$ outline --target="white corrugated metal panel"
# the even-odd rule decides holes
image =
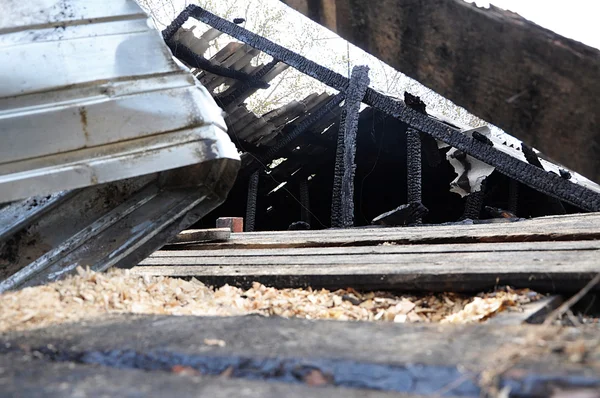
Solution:
[[[186,69],[173,59],[161,36],[151,25],[148,18],[134,1],[37,1],[27,2],[8,0],[0,17],[0,75],[3,81],[0,87],[0,203],[34,195],[81,187],[193,164],[206,160],[206,146],[213,148],[211,158],[224,157],[238,159],[237,151],[227,136],[221,111],[207,92],[198,85]]]

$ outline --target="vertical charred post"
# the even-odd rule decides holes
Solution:
[[[250,177],[248,187],[247,205],[246,212],[246,232],[250,232],[254,231],[255,227],[256,213],[257,199],[259,179],[259,175],[260,171],[255,171]]]
[[[422,203],[422,179],[421,156],[421,142],[420,133],[412,128],[408,128],[406,133],[407,151],[407,203]],[[420,217],[414,220],[416,224],[420,224],[422,220]]]
[[[301,206],[301,221],[306,222],[304,223],[310,224],[310,201],[308,185],[308,180],[303,177],[299,183],[299,190]]]
[[[468,195],[465,204],[465,208],[463,216],[462,215],[461,220],[469,219],[474,220],[479,220],[483,206],[484,199],[486,186],[486,181],[484,180],[481,184],[481,189]]]
[[[369,84],[368,66],[358,66],[353,68],[344,106],[340,119],[340,128],[337,142],[332,201],[331,227],[346,228],[354,226],[354,187],[356,143],[360,106]]]

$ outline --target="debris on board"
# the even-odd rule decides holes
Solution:
[[[46,285],[28,288],[0,295],[0,332],[37,328],[59,323],[72,322],[108,314],[124,313],[211,316],[231,316],[253,314],[267,316],[298,317],[308,319],[329,319],[345,321],[382,321],[402,323],[417,322],[465,323],[480,322],[505,309],[519,310],[520,305],[541,299],[541,295],[527,289],[515,290],[508,288],[472,297],[451,293],[416,295],[397,295],[387,292],[359,292],[351,288],[336,291],[305,289],[275,289],[255,282],[251,288],[246,290],[226,285],[219,288],[208,287],[196,279],[187,280],[165,277],[134,276],[127,270],[113,269],[104,274],[78,268],[77,275]],[[223,346],[225,342],[209,338],[204,344]]]

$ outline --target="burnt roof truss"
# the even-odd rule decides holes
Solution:
[[[410,107],[401,100],[381,93],[371,88],[367,88],[362,102],[409,125],[413,129],[445,143],[493,167],[501,173],[542,193],[588,211],[600,211],[600,193],[532,164],[514,157],[492,144],[464,134],[457,128]],[[212,27],[256,49],[261,51],[309,76],[341,92],[328,105],[342,100],[348,92],[350,85],[350,79],[231,22],[219,17],[196,5],[189,5],[161,34],[172,50],[175,46],[172,40],[174,33],[191,17]],[[273,149],[269,155],[273,155],[285,145],[290,143],[294,138],[285,136]],[[251,85],[260,85],[254,78],[247,81]],[[304,130],[297,132],[296,138]]]

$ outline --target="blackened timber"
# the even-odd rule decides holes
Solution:
[[[58,397],[82,395],[99,396],[98,391],[106,392],[106,396],[192,396],[249,398],[253,397],[376,398],[409,398],[402,393],[418,394],[422,396],[467,397],[496,396],[478,385],[483,376],[496,371],[498,388],[508,386],[513,397],[558,397],[557,391],[566,396],[577,397],[577,389],[595,390],[600,387],[598,372],[597,331],[592,328],[568,328],[550,327],[542,331],[537,326],[459,325],[444,328],[431,324],[402,324],[390,322],[346,322],[254,316],[219,317],[170,316],[121,314],[107,319],[100,318],[29,331],[3,334],[0,338],[0,365],[3,369],[0,387],[5,396],[45,396]],[[305,374],[315,372],[331,376],[330,385],[311,386]],[[118,387],[131,382],[138,387],[125,395],[122,390],[106,388],[113,380]],[[581,362],[573,360],[571,346],[589,348]],[[217,338],[226,343],[222,346],[208,345],[207,338]],[[86,364],[94,365],[97,375],[81,372]],[[505,358],[507,347],[524,353]],[[56,377],[56,365],[66,366],[60,378]],[[85,381],[102,387],[84,389]],[[137,371],[146,373],[136,378],[126,376]],[[109,368],[119,371],[107,375]],[[139,391],[151,391],[155,394],[144,394]],[[189,376],[190,371],[202,377]]]
[[[244,72],[229,68],[220,65],[214,64],[202,56],[195,53],[190,49],[181,43],[175,43],[171,41],[167,43],[173,54],[173,55],[189,65],[220,76],[230,78],[244,82],[247,85],[252,88],[260,88],[264,89],[269,87],[269,84],[254,76],[248,74]]]
[[[481,189],[478,191],[470,193],[467,197],[465,203],[465,208],[464,213],[461,219],[464,220],[464,219],[479,220],[483,206],[483,203],[485,195],[485,188],[486,184],[485,179],[481,184]]]
[[[407,181],[408,185],[407,190],[407,203],[422,203],[422,188],[421,149],[421,141],[419,132],[411,128],[408,128],[406,133],[407,151]],[[413,221],[418,224],[421,223],[421,218],[419,217]]]
[[[302,221],[310,225],[310,200],[309,193],[308,182],[307,178],[302,178],[299,183],[299,190],[301,206],[301,221]]]
[[[254,231],[255,226],[256,214],[257,201],[258,187],[260,171],[258,170],[251,175],[248,185],[246,216],[246,232],[250,232]]]
[[[410,125],[410,126],[454,147],[486,163],[494,166],[496,170],[537,190],[588,211],[600,211],[600,193],[594,191],[566,180],[555,174],[546,172],[483,143],[466,136],[458,130],[407,107],[401,100],[387,96],[369,88],[366,93],[363,102]],[[285,63],[341,92],[346,92],[349,85],[349,79],[277,44],[213,14],[195,5],[189,5],[182,14],[191,16]]]
[[[332,201],[331,227],[346,228],[353,226],[354,222],[354,187],[356,140],[360,107],[363,98],[369,83],[368,72],[369,68],[365,66],[358,66],[353,69],[347,95],[340,119],[340,127],[337,142]]]

